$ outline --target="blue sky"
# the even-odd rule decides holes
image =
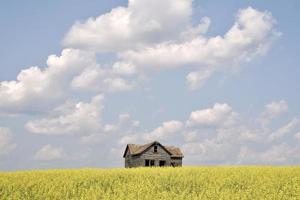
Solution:
[[[14,170],[38,168],[83,167],[123,167],[123,161],[121,155],[127,143],[146,143],[153,140],[181,147],[185,155],[184,163],[188,165],[257,164],[287,165],[300,163],[300,141],[299,74],[298,38],[300,30],[297,25],[299,2],[241,1],[196,1],[184,0],[159,2],[146,0],[101,2],[97,1],[77,1],[36,1],[7,1],[2,3],[0,15],[0,51],[1,55],[0,64],[0,170]]]

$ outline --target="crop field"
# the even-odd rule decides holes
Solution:
[[[110,199],[114,200],[123,199],[159,200],[160,199],[225,199],[284,199],[289,200],[296,199],[300,199],[300,167],[184,167],[180,168],[147,168],[125,169],[89,169],[67,170],[48,170],[0,173],[0,200],[44,200],[87,199],[91,200]]]

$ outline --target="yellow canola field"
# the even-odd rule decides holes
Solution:
[[[146,168],[124,169],[89,169],[67,170],[46,170],[3,173],[0,173],[0,200],[69,200],[74,199],[79,200],[97,200],[106,199],[117,200],[121,199],[146,200],[152,200],[169,199],[173,200],[186,199],[217,199],[226,199],[230,200],[235,199],[268,199],[272,200],[283,199],[289,200],[300,199],[300,167],[183,167],[181,168]]]

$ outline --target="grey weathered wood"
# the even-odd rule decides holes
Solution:
[[[174,157],[159,144],[155,143],[151,146],[145,151],[140,154],[136,155],[131,155],[128,150],[124,156],[125,160],[125,166],[126,168],[131,167],[140,167],[145,166],[145,160],[154,160],[154,166],[159,166],[159,161],[165,161],[165,166],[182,166],[182,157]],[[157,152],[154,152],[154,146],[157,146]]]

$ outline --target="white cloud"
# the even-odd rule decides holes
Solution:
[[[82,136],[80,139],[81,143],[88,145],[93,145],[98,144],[107,140],[108,136],[105,131],[102,132],[94,133]]]
[[[126,113],[121,113],[121,115],[120,113],[118,117],[119,119],[119,123],[121,124],[125,124],[129,122],[131,118],[130,114]]]
[[[129,0],[127,7],[120,7],[112,9],[111,12],[107,13],[96,18],[90,18],[84,22],[79,22],[75,23],[67,34],[64,40],[64,45],[69,46],[90,49],[102,52],[109,51],[119,51],[142,46],[148,44],[155,43],[179,37],[181,33],[190,27],[190,19],[192,12],[192,0],[181,0],[177,1],[167,0],[163,1],[157,0]],[[205,25],[194,28],[185,34],[190,34],[204,32],[208,23],[207,18],[202,21]],[[163,10],[163,12],[157,12],[157,10]]]
[[[52,135],[71,134],[91,134],[97,132],[102,129],[100,121],[101,119],[101,114],[103,107],[103,95],[99,95],[92,98],[91,102],[89,103],[80,102],[74,105],[72,110],[59,116],[46,118],[27,122],[26,127],[27,130],[33,133],[40,134]]]
[[[206,32],[210,24],[210,20],[206,16],[194,27],[191,22],[192,8],[192,0],[186,0],[175,1],[169,0],[162,1],[156,0],[130,0],[127,7],[119,7],[106,14],[82,23],[78,22],[71,28],[65,39],[66,46],[79,47],[83,49],[63,49],[61,56],[49,55],[46,68],[32,67],[21,71],[15,81],[0,81],[0,111],[11,114],[39,112],[46,112],[66,99],[73,93],[89,92],[98,93],[129,91],[136,88],[137,75],[142,75],[148,70],[152,71],[156,69],[170,69],[187,66],[192,67],[192,71],[187,75],[187,82],[191,90],[203,85],[216,71],[228,71],[226,66],[234,67],[242,61],[248,61],[257,55],[261,55],[269,48],[267,48],[278,35],[274,28],[275,21],[269,11],[261,12],[250,7],[239,11],[236,17],[236,21],[224,36],[206,37],[202,35]],[[100,51],[112,51],[119,58],[110,66],[97,64],[96,52],[87,51],[83,48]],[[165,11],[157,14],[157,9]]]
[[[223,109],[215,109],[211,108],[195,111],[194,116],[191,114],[190,118],[186,123],[190,125],[201,125],[199,126],[188,126],[183,130],[184,143],[182,143],[182,148],[185,155],[186,162],[194,164],[288,164],[297,164],[300,160],[299,151],[300,153],[300,146],[296,143],[293,142],[293,138],[300,139],[298,131],[299,125],[299,118],[293,118],[290,122],[272,133],[269,128],[266,129],[255,123],[250,119],[246,121],[239,120],[239,123],[230,123],[230,126],[223,126],[227,119],[227,117],[231,115],[227,113],[235,113],[228,104],[224,104]],[[204,125],[210,125],[212,129],[203,129]],[[216,112],[216,110],[220,110],[224,112]],[[277,110],[287,110],[285,109],[274,109]],[[215,117],[217,116],[227,116],[225,117]],[[215,114],[217,113],[222,113],[222,115]]]
[[[126,113],[122,113],[118,115],[118,119],[116,123],[112,123],[103,125],[101,129],[99,129],[97,133],[90,134],[82,136],[81,139],[82,143],[87,144],[98,144],[100,143],[109,141],[111,143],[116,143],[120,145],[124,145],[127,142],[134,142],[139,140],[137,139],[140,139],[139,135],[135,132],[139,125],[139,121],[135,120],[132,120],[130,114]]]
[[[216,103],[212,108],[202,109],[204,110],[199,110],[191,112],[190,116],[186,123],[189,126],[198,126],[209,127],[224,126],[228,126],[234,124],[236,120],[237,114],[238,113],[233,112],[231,107],[227,104],[226,103],[220,104],[222,103]]]
[[[247,127],[241,126],[240,125],[228,128],[220,128],[215,130],[212,135],[199,140],[192,139],[194,140],[188,142],[183,145],[183,149],[187,158],[198,161],[198,163],[221,164],[232,164],[236,162],[238,158],[241,159],[238,154],[240,149],[247,145],[250,142],[259,143],[261,139],[256,131],[251,129]]]
[[[189,158],[199,163],[208,163],[206,164],[214,163],[212,164],[219,163],[225,164],[228,162],[232,161],[234,152],[235,152],[236,146],[232,146],[230,143],[217,141],[218,140],[205,140],[201,143],[197,142],[187,143],[182,146],[184,154],[187,159]]]
[[[129,113],[121,113],[121,115],[120,113],[118,117],[119,119],[119,126],[126,125],[128,126],[126,127],[134,128],[138,128],[140,125],[140,121],[138,120],[132,119]]]
[[[109,91],[115,92],[122,91],[130,91],[134,89],[135,87],[135,83],[127,81],[127,80],[120,78],[109,78],[104,80],[104,83]]]
[[[187,76],[186,78],[189,89],[194,90],[200,87],[205,84],[205,82],[209,79],[213,72],[213,69],[207,69],[203,70],[200,70],[196,72],[190,72]]]
[[[300,127],[300,120],[296,118],[293,119],[286,125],[280,128],[271,134],[270,133],[269,139],[272,140],[279,139],[287,135],[292,133],[297,127]]]
[[[197,132],[195,131],[187,131],[189,132],[184,132],[183,134],[185,142],[193,142],[197,137]]]
[[[121,138],[118,143],[122,145],[130,144],[135,143],[138,141],[139,137],[139,135],[137,134],[129,134],[131,135],[126,135],[122,137]]]
[[[122,75],[127,76],[134,73],[134,67],[127,63],[118,62],[112,66],[104,68],[100,66],[97,62],[95,53],[76,49],[64,49],[61,54],[61,56],[51,55],[48,57],[47,66],[44,70],[38,67],[31,67],[20,72],[15,81],[4,81],[0,82],[0,111],[4,113],[14,114],[25,113],[46,112],[62,101],[69,97],[72,93],[89,92],[116,92],[133,90],[135,87],[135,82],[126,78],[121,77]]]
[[[160,126],[152,131],[152,132],[144,134],[144,138],[149,141],[156,140],[164,140],[173,136],[177,133],[183,129],[183,124],[182,122],[173,120],[174,121],[171,121],[163,122],[162,126]]]
[[[131,63],[121,62],[117,62],[113,64],[112,69],[113,73],[114,73],[118,75],[122,75],[129,76],[133,75],[137,73],[137,70],[135,66]]]
[[[190,38],[194,38],[199,36],[200,35],[205,34],[208,30],[209,27],[211,23],[210,19],[207,17],[203,17],[200,22],[197,26],[193,27],[191,27],[187,29],[181,33],[181,37],[185,40],[189,40]]]
[[[300,132],[299,132],[295,134],[294,137],[300,141]]]
[[[66,154],[63,149],[64,148],[56,147],[55,147],[49,144],[43,146],[40,150],[36,152],[33,158],[36,160],[43,161],[47,161],[60,160],[66,158]]]
[[[134,89],[135,85],[134,81],[128,80],[120,77],[117,75],[123,75],[127,76],[130,72],[130,69],[120,69],[121,68],[115,69],[104,69],[99,66],[93,66],[95,67],[86,68],[82,73],[72,79],[71,86],[73,90],[87,91],[104,92],[114,92],[129,91]],[[125,70],[128,70],[126,75]]]
[[[286,101],[285,100],[281,100],[279,101],[273,101],[265,106],[265,110],[262,114],[260,118],[261,123],[264,125],[268,124],[271,120],[287,112],[288,110],[288,105]]]
[[[94,65],[95,58],[93,53],[72,49],[64,49],[60,57],[53,55],[48,56],[47,67],[43,69],[36,67],[31,67],[20,72],[16,81],[4,81],[0,82],[0,109],[2,112],[15,113],[44,111],[45,107],[49,106],[66,95],[66,92],[69,88],[69,83],[76,74],[80,73],[83,68]]]
[[[107,133],[112,132],[119,130],[119,126],[114,124],[108,124],[104,125],[104,132],[109,132]]]
[[[139,127],[140,125],[140,121],[136,120],[133,120],[131,124],[132,127]]]
[[[288,105],[286,101],[285,100],[282,100],[278,101],[274,101],[269,104],[266,105],[266,112],[271,114],[272,115],[279,115],[286,112],[287,110],[288,112]]]
[[[268,49],[273,40],[277,38],[280,35],[274,29],[275,21],[270,13],[266,11],[262,12],[249,7],[250,8],[239,10],[234,24],[224,36],[217,36],[209,38],[202,36],[192,37],[187,40],[182,42],[166,41],[153,46],[149,46],[136,50],[132,50],[121,53],[121,58],[134,64],[140,68],[155,69],[171,69],[181,67],[187,67],[194,66],[196,71],[188,75],[187,80],[191,89],[195,89],[198,84],[201,85],[202,79],[207,79],[211,75],[213,71],[227,71],[229,66],[234,69],[240,62],[247,62],[259,55],[263,55]]]
[[[216,138],[219,141],[224,141],[238,144],[244,142],[255,142],[260,141],[263,139],[262,138],[259,131],[254,128],[250,127],[248,127],[242,124],[238,124],[238,125],[232,127],[226,128],[221,128],[216,130],[217,135]]]
[[[74,90],[80,89],[83,90],[97,90],[101,84],[99,84],[99,80],[103,79],[106,75],[106,71],[97,66],[96,66],[92,68],[87,68],[80,74],[72,79],[71,86]]]
[[[12,141],[13,138],[10,129],[2,127],[0,127],[0,156],[5,155],[6,155],[15,149],[17,145]]]
[[[272,146],[267,150],[260,155],[260,162],[262,162],[268,164],[284,164],[293,162],[297,161],[300,157],[299,156],[300,151],[296,148],[291,146],[286,143],[280,143],[282,144]]]

